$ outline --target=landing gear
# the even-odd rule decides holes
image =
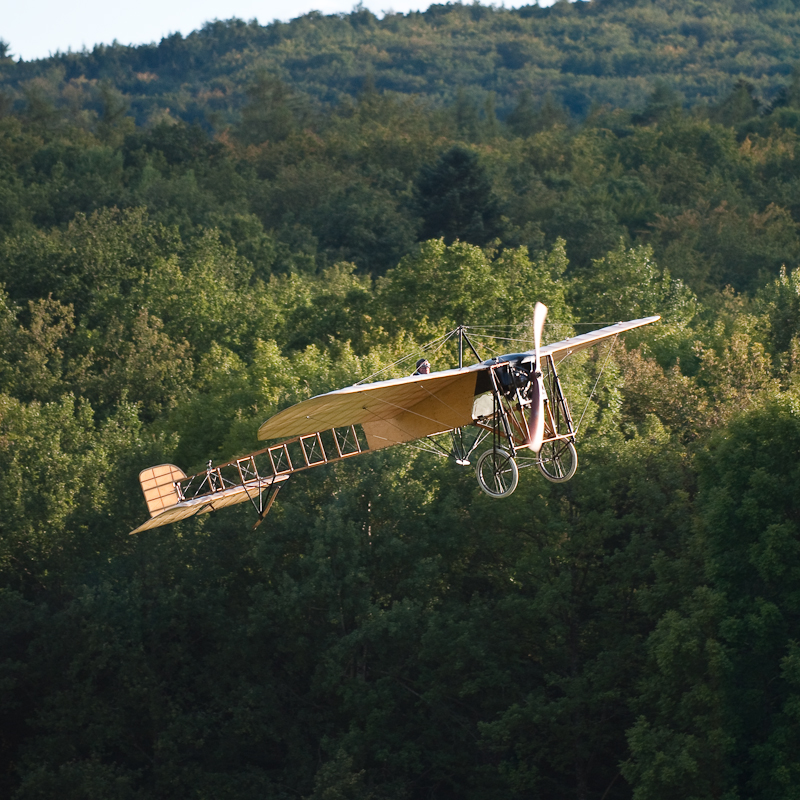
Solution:
[[[565,439],[554,439],[544,442],[540,451],[537,466],[545,478],[552,482],[557,483],[565,482],[572,478],[576,471],[578,463],[577,451],[572,441]]]
[[[484,452],[478,459],[476,466],[477,477],[480,488],[490,497],[501,498],[511,495],[517,488],[519,477],[517,465],[513,457],[504,449],[496,447]]]

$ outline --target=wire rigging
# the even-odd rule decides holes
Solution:
[[[444,346],[461,331],[467,333],[493,356],[501,352],[497,347],[493,347],[488,342],[501,343],[518,343],[524,345],[533,345],[533,337],[512,336],[516,332],[529,329],[529,323],[518,323],[509,325],[481,325],[463,326],[452,330],[428,342],[413,352],[404,356],[375,372],[357,381],[354,385],[360,385],[388,372],[398,366],[415,359],[421,354],[428,356],[440,353]],[[590,327],[616,324],[608,322],[577,322],[563,323],[547,321],[546,329],[571,330],[578,327]]]
[[[420,351],[423,352],[430,350],[438,353],[444,345],[457,332],[453,330],[443,335],[422,346],[419,351],[403,356],[394,362],[367,376],[356,382],[354,385],[360,385],[390,370],[395,367],[416,357]]]
[[[575,431],[576,435],[579,430],[583,419],[593,395],[607,365],[617,340],[619,338],[617,334],[611,341],[606,358],[596,380],[591,392],[590,393],[578,423],[575,427]]]

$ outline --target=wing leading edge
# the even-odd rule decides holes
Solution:
[[[542,356],[552,356],[555,360],[560,360],[574,353],[587,348],[603,340],[632,329],[653,323],[661,319],[660,315],[659,315],[618,323],[584,334],[566,339],[559,342],[543,346],[540,351]],[[527,354],[533,357],[533,350]]]

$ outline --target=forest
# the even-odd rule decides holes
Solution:
[[[236,123],[256,78],[264,73],[287,84],[303,96],[307,112],[319,112],[353,98],[368,85],[380,91],[419,98],[428,108],[443,109],[456,103],[477,105],[481,113],[508,115],[527,91],[540,100],[548,94],[577,117],[584,118],[594,106],[643,107],[656,81],[666,82],[688,105],[715,103],[738,80],[748,81],[767,102],[780,101],[800,54],[800,15],[794,0],[594,0],[590,2],[559,0],[548,8],[534,4],[511,8],[459,2],[435,3],[422,12],[387,13],[380,19],[358,3],[350,13],[325,16],[316,11],[290,21],[217,19],[185,37],[176,32],[153,44],[132,47],[115,42],[82,52],[57,53],[37,61],[14,61],[14,42],[0,41],[0,83],[5,105],[20,109],[27,103],[56,98],[75,111],[85,107],[113,113],[121,97],[139,126],[165,119],[197,123],[209,129]]]
[[[793,798],[800,781],[800,549],[800,54],[795,54],[800,13],[790,2],[595,0],[514,10],[454,3],[411,14],[308,15],[288,23],[213,22],[194,34],[136,48],[116,44],[30,63],[13,60],[13,43],[3,43],[0,65],[0,796],[16,800],[249,800],[502,800],[530,798],[605,800]],[[294,475],[260,528],[246,505],[128,536],[148,515],[136,476],[146,467],[168,461],[188,472],[257,449],[257,426],[291,403],[368,378],[464,323],[484,356],[521,349],[536,300],[549,305],[546,341],[655,313],[662,322],[564,363],[562,378],[579,425],[579,472],[563,485],[524,470],[514,496],[496,501],[479,492],[473,471],[403,445]],[[436,370],[456,365],[454,350],[426,351]],[[409,374],[402,364],[381,375]]]

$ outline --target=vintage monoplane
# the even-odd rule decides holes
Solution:
[[[565,357],[629,330],[657,321],[659,315],[620,323],[544,346],[540,345],[547,309],[537,302],[533,322],[534,350],[482,359],[463,328],[458,328],[459,368],[347,387],[311,398],[278,412],[259,427],[258,440],[282,440],[258,451],[188,476],[175,465],[164,464],[141,471],[140,482],[151,518],[131,532],[136,533],[235,504],[251,501],[258,515],[254,528],[265,518],[279,490],[293,473],[395,445],[423,440],[436,452],[468,466],[474,454],[479,487],[492,498],[508,497],[517,487],[519,466],[536,465],[544,477],[553,482],[569,481],[577,469],[576,431],[556,367]],[[470,366],[461,366],[465,341],[479,362]],[[450,434],[447,446],[442,446],[440,434]]]

